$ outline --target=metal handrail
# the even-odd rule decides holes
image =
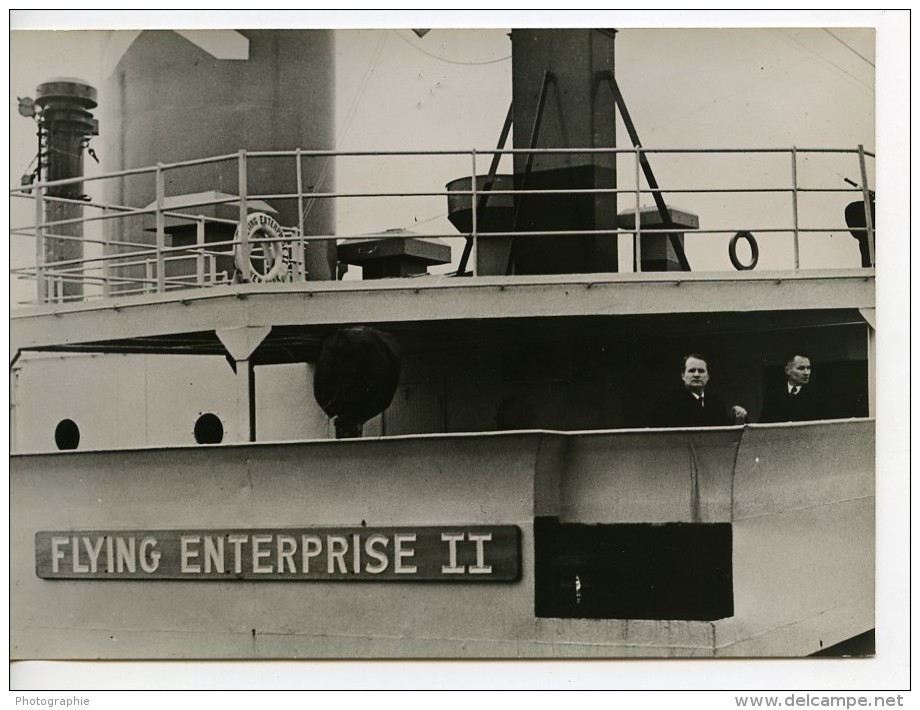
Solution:
[[[288,157],[292,158],[331,157],[401,157],[450,156],[472,155],[472,150],[409,150],[363,151],[312,150],[295,149],[279,151],[241,151],[237,154],[230,154],[117,171],[104,174],[41,182],[9,188],[11,197],[17,193],[28,193],[37,188],[55,187],[143,174],[155,175],[158,168],[165,171],[187,167],[238,160],[242,154],[249,158]],[[654,148],[642,147],[640,152],[647,155],[654,154],[774,154],[790,153],[793,149],[799,153],[848,154],[859,155],[859,148],[680,148]],[[605,148],[501,148],[480,148],[475,151],[481,155],[526,155],[535,154],[560,155],[603,154],[630,155],[636,152],[635,148]],[[862,150],[865,156],[875,158],[874,152]],[[217,204],[234,200],[217,200],[203,204]]]
[[[306,242],[372,238],[409,239],[422,235],[386,233],[347,236],[340,234],[305,234],[303,220],[314,200],[425,198],[465,198],[477,206],[484,194],[495,197],[565,195],[573,197],[635,195],[635,227],[580,230],[482,232],[479,210],[473,208],[471,233],[425,233],[426,237],[471,239],[474,246],[483,234],[493,237],[627,235],[633,240],[634,270],[640,271],[643,236],[672,234],[675,228],[652,228],[641,225],[642,197],[662,192],[642,185],[639,164],[649,155],[708,154],[712,155],[761,154],[789,155],[791,160],[791,185],[762,187],[710,187],[667,186],[661,190],[674,195],[791,195],[792,225],[755,227],[757,234],[792,234],[795,270],[799,269],[799,240],[801,235],[849,230],[844,226],[818,227],[802,225],[798,195],[854,193],[864,199],[874,264],[874,225],[869,213],[871,192],[868,188],[865,160],[876,156],[861,146],[854,148],[775,148],[683,149],[634,147],[624,148],[491,148],[470,150],[310,151],[301,149],[280,151],[249,151],[68,179],[33,183],[10,188],[10,197],[29,198],[34,204],[35,224],[9,228],[11,236],[35,239],[36,266],[11,268],[10,274],[36,276],[39,303],[46,297],[45,279],[65,274],[88,283],[99,283],[99,274],[88,273],[87,268],[103,269],[104,295],[109,295],[108,285],[125,279],[106,272],[144,264],[152,271],[156,288],[159,292],[176,283],[207,286],[202,259],[232,258],[234,248],[247,255],[253,247],[244,228],[236,239],[204,242],[205,224],[237,225],[245,220],[252,200],[296,200],[299,217],[297,228],[285,228],[283,237],[258,240],[261,245],[283,243],[299,247],[293,266],[300,281],[308,279],[303,251]],[[636,162],[635,186],[545,189],[489,189],[485,193],[474,178],[468,190],[408,190],[328,192],[304,191],[303,162],[312,158],[469,156],[473,176],[477,175],[477,156],[519,155],[593,155],[631,156]],[[166,210],[166,172],[221,162],[237,162],[240,195],[203,199]],[[140,175],[151,175],[156,185],[156,198],[150,207],[141,208],[46,195],[49,188]],[[801,186],[797,173],[797,156],[805,154],[853,155],[857,157],[863,185],[855,188]],[[247,161],[268,158],[294,159],[297,169],[296,192],[252,193],[247,186]],[[114,221],[150,215],[155,223],[153,242],[83,236],[58,233],[73,225],[110,224]],[[43,264],[45,241],[78,241],[103,247],[103,254]],[[166,218],[197,224],[197,244],[168,246]],[[48,203],[98,209],[102,213],[66,219],[46,219],[43,209]],[[192,209],[239,204],[239,220],[196,215]],[[167,261],[197,260],[196,274],[178,277],[165,275]],[[692,229],[692,234],[737,234],[739,228]],[[151,262],[138,261],[149,255]],[[244,282],[252,275],[243,273]]]

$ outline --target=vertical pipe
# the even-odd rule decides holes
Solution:
[[[641,221],[640,217],[641,205],[641,194],[640,190],[641,182],[641,155],[640,157],[641,146],[635,145],[635,169],[636,191],[634,227],[634,272],[638,273],[641,272]]]
[[[205,242],[205,230],[204,217],[200,214],[197,218],[196,227],[196,284],[200,287],[204,286],[205,268],[205,256],[204,252]]]
[[[163,249],[165,248],[165,216],[164,212],[165,194],[165,178],[162,163],[157,163],[156,170],[156,290],[161,293],[165,291],[165,262]]]
[[[478,207],[477,184],[478,180],[477,176],[476,151],[474,148],[471,153],[472,169],[472,178],[471,182],[472,190],[471,200],[472,220],[472,228],[473,250],[474,250],[472,272],[475,278],[477,271],[476,262],[478,258]]]
[[[619,181],[618,172],[619,159],[617,135],[618,131],[617,110],[615,98],[612,113],[612,145],[613,185],[614,191],[612,195],[613,205],[613,228],[618,231],[618,217],[619,195],[618,191]],[[615,78],[616,66],[616,38],[617,30],[613,30],[610,48],[611,76]],[[617,245],[617,254],[616,271],[620,272],[619,253],[619,237],[616,231],[614,243]]]
[[[799,238],[799,228],[798,209],[797,192],[798,188],[797,181],[797,154],[796,149],[793,145],[791,152],[792,184],[793,233],[794,263],[794,270],[798,272],[800,265]]]
[[[36,104],[42,108],[40,116],[41,130],[44,136],[42,158],[45,170],[45,180],[56,184],[47,188],[45,205],[46,213],[45,225],[53,225],[53,229],[45,234],[45,265],[52,271],[63,274],[62,278],[55,277],[62,288],[60,297],[63,301],[82,300],[87,273],[87,265],[84,260],[83,219],[85,195],[83,189],[83,155],[89,140],[98,133],[98,126],[91,112],[96,106],[96,89],[78,80],[56,79],[37,86]],[[55,268],[57,261],[70,263],[59,272]]]
[[[17,363],[21,351],[16,351],[11,360],[10,369],[10,406],[9,410],[10,448],[11,453],[19,450],[18,441],[18,425],[19,387],[19,377],[20,369]]]
[[[866,222],[866,234],[868,241],[868,248],[871,265],[875,266],[875,252],[874,225],[872,217],[871,203],[871,199],[868,188],[867,173],[865,161],[865,156],[864,147],[861,143],[858,147],[858,154],[860,166],[862,187]]]
[[[36,267],[37,289],[37,299],[39,303],[44,303],[47,298],[47,287],[45,279],[44,258],[44,239],[43,216],[44,211],[43,198],[44,187],[34,187],[35,203],[35,211]]]
[[[868,413],[869,417],[876,417],[876,352],[875,329],[871,323],[867,323],[867,348],[868,370]]]
[[[235,360],[237,381],[237,408],[239,441],[255,441],[255,414],[254,410],[255,402],[254,393],[253,370],[250,359]]]
[[[302,164],[302,158],[301,149],[297,148],[295,157],[297,174],[296,181],[298,196],[297,200],[298,208],[298,222],[300,253],[299,257],[300,279],[302,282],[306,282],[306,265],[305,261],[306,247],[304,239],[304,210]]]
[[[249,441],[256,441],[256,401],[255,388],[254,367],[251,361],[247,361],[248,379],[248,391],[247,396],[249,420],[248,418]]]
[[[245,150],[240,150],[238,154],[239,211],[239,219],[240,251],[243,257],[241,260],[244,265],[243,281],[248,283],[251,279],[252,273],[250,247],[247,225],[248,210],[247,199],[247,158]]]

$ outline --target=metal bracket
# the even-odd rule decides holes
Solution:
[[[255,426],[256,422],[254,376],[251,356],[272,330],[271,326],[242,326],[238,327],[222,328],[215,329],[215,333],[230,355],[236,365],[237,389],[238,434],[241,441],[255,441]]]
[[[214,331],[216,335],[233,359],[237,361],[248,360],[255,351],[268,335],[273,327],[269,326],[241,326],[237,327],[219,328]]]

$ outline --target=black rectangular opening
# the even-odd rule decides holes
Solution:
[[[537,617],[556,618],[713,620],[733,615],[732,570],[732,529],[730,523],[604,524],[560,523],[556,517],[535,518],[535,612]]]

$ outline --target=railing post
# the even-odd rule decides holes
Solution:
[[[641,193],[641,145],[635,145],[635,170],[636,192],[634,228],[634,272],[638,273],[641,272]]]
[[[302,283],[306,281],[305,247],[304,232],[304,200],[302,166],[302,152],[300,148],[297,148],[296,153],[297,187],[298,197],[298,222],[300,253],[300,279]]]
[[[868,241],[868,247],[871,266],[875,266],[874,227],[871,206],[871,199],[868,187],[864,145],[858,144],[858,156],[860,165],[862,189],[866,222],[866,234]]]
[[[34,187],[35,203],[35,221],[36,259],[37,297],[38,303],[44,303],[47,298],[47,286],[45,278],[44,259],[44,237],[43,216],[44,212],[43,197],[44,188],[40,187]]]
[[[876,352],[876,336],[874,322],[872,323],[867,323],[867,348],[868,380],[869,384],[868,391],[868,414],[871,418],[876,416],[876,366],[877,355]]]
[[[157,163],[156,170],[156,290],[161,293],[165,291],[165,257],[164,253],[165,245],[165,215],[164,211],[165,199],[165,177],[162,163]]]
[[[205,274],[205,256],[204,252],[205,242],[205,228],[204,217],[198,214],[196,225],[196,282],[199,287],[204,286]]]
[[[110,282],[111,276],[111,265],[109,257],[111,251],[109,241],[109,235],[111,231],[108,220],[108,216],[110,211],[108,207],[102,206],[102,213],[103,217],[102,224],[102,251],[103,255],[102,266],[102,296],[108,298],[111,294],[111,286]]]
[[[791,150],[792,190],[793,230],[794,270],[798,272],[800,265],[799,236],[799,226],[798,211],[797,192],[798,188],[797,181],[797,152],[794,145]]]
[[[472,232],[474,255],[473,253],[472,273],[474,277],[477,275],[476,263],[478,258],[478,213],[477,176],[476,151],[474,148],[471,153],[472,169],[472,178],[471,182],[472,192],[471,198],[472,218]]]
[[[243,257],[241,261],[244,265],[243,280],[248,283],[251,279],[251,258],[249,238],[247,226],[248,211],[247,198],[247,160],[246,151],[241,149],[238,155],[239,208],[239,221],[240,249]]]

